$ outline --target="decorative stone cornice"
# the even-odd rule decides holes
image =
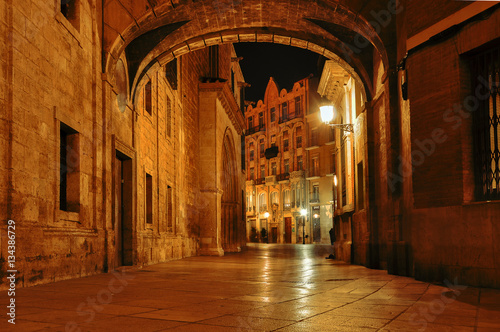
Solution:
[[[245,120],[243,115],[227,82],[215,82],[213,83],[200,83],[199,85],[200,93],[209,92],[213,92],[217,93],[217,97],[221,102],[223,106],[235,129],[239,135],[243,135],[245,127]]]
[[[340,99],[344,93],[344,84],[347,83],[347,79],[346,79],[349,75],[338,63],[330,60],[331,61],[326,61],[320,81],[318,88],[318,93],[331,101],[335,103]]]
[[[356,85],[360,90],[364,100],[366,100],[366,95],[365,90],[361,83],[362,82],[358,74],[353,69],[353,68],[340,61],[334,59],[326,61],[323,70],[318,87],[317,92],[322,96],[324,96],[332,102],[337,103],[341,98],[344,91],[343,87],[348,81],[349,77],[353,78]]]

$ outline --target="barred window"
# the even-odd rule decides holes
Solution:
[[[471,57],[472,91],[475,95],[477,99],[479,107],[474,113],[473,128],[474,132],[475,164],[476,200],[496,200],[500,199],[500,96],[499,92],[500,82],[500,46],[495,48],[486,50]]]

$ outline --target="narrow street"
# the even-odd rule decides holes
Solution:
[[[444,281],[449,286],[420,282],[411,278],[389,275],[384,270],[373,270],[328,259],[330,246],[250,244],[243,253],[227,255],[223,257],[195,257],[129,270],[58,282],[16,290],[16,326],[8,324],[5,315],[0,324],[2,331],[170,331],[498,331],[500,327],[500,291],[462,286]],[[3,309],[8,302],[7,292],[3,291],[0,297]]]

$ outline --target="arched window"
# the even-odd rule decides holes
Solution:
[[[291,206],[291,200],[290,189],[289,191],[288,189],[283,192],[283,202],[284,210],[290,210]]]
[[[259,193],[259,209],[260,211],[264,211],[267,210],[266,199],[265,193],[261,193],[260,195]]]
[[[271,195],[271,204],[275,204],[279,205],[279,199],[278,192],[272,192]]]

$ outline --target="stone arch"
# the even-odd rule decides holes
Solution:
[[[263,39],[263,42],[276,43],[296,47],[300,47],[324,56],[328,59],[336,61],[343,69],[359,82],[362,82],[362,93],[365,100],[374,95],[372,83],[373,73],[365,69],[360,61],[353,57],[351,63],[349,63],[341,57],[335,53],[322,46],[309,42],[305,39],[290,37],[293,33],[284,30],[281,35],[266,35],[268,38]],[[241,41],[239,34],[230,38],[224,38],[224,33],[219,33],[219,37],[208,45],[206,40],[204,46],[194,47],[185,46],[190,45],[191,41],[185,41],[178,45],[160,54],[157,52],[152,52],[148,54],[144,61],[142,61],[137,70],[137,74],[130,83],[134,98],[150,77],[148,73],[156,71],[169,62],[183,55],[192,51],[196,51],[213,45],[226,44],[231,44],[241,42],[250,42],[246,40]],[[278,94],[279,98],[284,98],[287,93],[286,89],[282,89],[282,93]],[[335,51],[339,53],[346,51],[339,50],[332,46]],[[258,36],[257,31],[253,35]],[[258,42],[257,38],[252,42]],[[300,45],[307,45],[307,47],[299,46]]]
[[[383,39],[389,40],[388,32],[384,30],[372,20],[374,12],[387,11],[387,4],[380,2],[366,2],[359,0],[354,0],[347,5],[336,2],[319,0],[286,2],[251,0],[226,2],[215,0],[198,1],[164,0],[155,1],[139,0],[133,2],[121,0],[105,0],[103,5],[104,11],[103,15],[104,25],[103,41],[105,52],[105,72],[113,73],[118,59],[131,44],[145,52],[138,59],[139,64],[134,64],[132,87],[135,92],[141,85],[141,78],[148,71],[165,64],[185,53],[216,44],[244,42],[270,42],[304,48],[323,55],[338,62],[352,75],[364,84],[369,101],[374,94],[372,84],[373,80],[373,56],[377,55],[382,62],[384,74],[388,72],[390,63]],[[353,52],[353,45],[358,47],[358,52]]]
[[[222,144],[222,154],[221,158],[222,162],[222,170],[220,180],[222,190],[221,205],[221,241],[224,252],[238,251],[238,213],[240,204],[239,201],[238,184],[236,152],[231,130],[227,127]]]

